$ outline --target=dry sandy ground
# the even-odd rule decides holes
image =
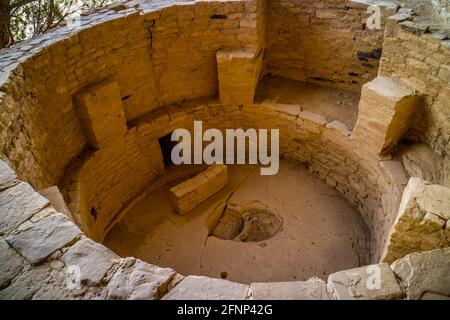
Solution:
[[[367,228],[361,221],[358,214],[339,193],[308,173],[306,169],[282,159],[279,174],[272,176],[260,176],[258,167],[252,166],[229,166],[229,183],[225,188],[185,216],[179,216],[172,210],[168,198],[168,190],[174,183],[162,187],[137,203],[110,232],[105,239],[105,244],[121,256],[134,256],[153,264],[173,268],[183,275],[205,275],[213,277],[227,276],[227,279],[243,283],[266,281],[279,281],[302,280],[315,276],[325,279],[327,275],[333,272],[369,263],[369,251],[367,247],[370,237]],[[264,208],[277,216],[282,224],[281,230],[270,239],[258,242],[241,242],[233,240],[223,240],[209,235],[211,231],[209,225],[213,211],[222,210],[226,202],[230,206],[248,208]]]

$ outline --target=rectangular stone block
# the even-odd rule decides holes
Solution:
[[[272,282],[252,283],[250,287],[252,298],[256,300],[329,300],[330,296],[327,292],[326,284],[323,280],[313,278],[307,281]]]
[[[201,276],[189,276],[184,279],[164,296],[162,300],[243,300],[247,297],[249,286],[244,284],[236,283],[227,280],[217,279]]]
[[[126,134],[127,130],[125,115],[122,103],[119,86],[115,81],[108,80],[85,89],[75,96],[76,108],[80,119],[83,126],[87,141],[93,148],[98,149],[103,146],[110,144],[115,139]]]
[[[49,202],[32,188],[29,184],[22,182],[7,189],[0,192],[0,235],[5,235],[12,231],[45,207],[49,205]]]
[[[0,161],[0,186],[8,184],[17,179],[17,177],[15,173],[9,166],[7,163],[1,160]]]
[[[372,150],[377,153],[385,153],[393,148],[409,127],[411,118],[416,113],[419,103],[419,98],[413,91],[386,77],[378,77],[364,85],[362,90],[358,118],[354,130],[353,136],[357,138]]]
[[[239,49],[236,50],[218,51],[216,56],[218,66],[219,92],[220,102],[224,105],[239,105],[252,104],[262,68],[263,52],[261,51],[257,54]]]
[[[120,258],[110,250],[101,244],[95,242],[88,238],[84,238],[71,247],[69,249],[61,258],[67,267],[73,265],[74,265],[80,268],[80,281],[81,281],[90,285],[94,285],[99,284],[114,263],[118,263]]]
[[[222,164],[217,164],[210,167],[196,176],[170,189],[170,200],[176,212],[182,215],[185,214],[193,209],[227,185],[228,176],[227,171],[227,166]]]
[[[122,262],[120,266],[111,279],[107,286],[108,294],[109,299],[147,300],[151,300],[158,299],[167,292],[168,286],[175,275],[175,271],[169,268],[161,268],[144,262],[135,258],[127,257]]]
[[[22,226],[8,237],[6,241],[28,260],[30,263],[35,264],[39,263],[43,261],[54,252],[66,245],[82,233],[80,229],[64,215],[60,213],[56,213],[41,219],[35,223],[28,222],[28,224]]]

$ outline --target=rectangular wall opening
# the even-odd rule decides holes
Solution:
[[[159,137],[159,142],[161,149],[161,150],[163,157],[164,165],[165,169],[172,167],[174,164],[171,157],[171,154],[173,147],[179,142],[175,141],[171,141],[171,138],[172,132],[168,134],[160,138]]]

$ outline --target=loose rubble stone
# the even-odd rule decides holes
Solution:
[[[425,294],[435,294],[450,297],[450,248],[446,248],[424,252],[410,254],[401,259],[394,262],[391,267],[394,272],[401,281],[405,289],[407,295],[407,299],[414,300],[426,298]]]
[[[122,263],[110,281],[107,286],[108,292],[108,297],[112,299],[150,300],[158,299],[165,293],[170,282],[175,274],[174,270],[167,268],[161,268],[144,262],[138,259],[132,258],[126,258]]]
[[[45,207],[49,204],[48,200],[43,197],[33,190],[31,186],[24,182],[18,184],[0,192],[0,206],[1,210],[0,215],[1,215],[0,224],[0,235],[5,235],[12,231],[36,213]]]
[[[357,300],[380,299],[399,299],[403,298],[405,294],[395,278],[395,274],[390,269],[388,264],[377,264],[338,272],[329,276],[328,281],[328,287],[330,292],[339,300]]]
[[[10,283],[14,278],[23,268],[22,258],[20,256],[15,250],[10,247],[6,241],[1,238],[0,239],[0,289],[4,288],[4,287]]]
[[[220,279],[216,279],[200,276],[189,276],[184,279],[163,297],[163,300],[241,300],[247,297],[249,286]]]
[[[327,300],[331,299],[330,295],[327,292],[326,283],[319,279],[311,279],[307,281],[274,282],[258,283],[252,283],[250,287],[252,298],[256,300]]]
[[[113,265],[119,261],[120,257],[107,248],[87,238],[84,238],[73,245],[61,258],[66,266],[76,266],[80,268],[81,274],[81,281],[91,285],[98,284],[105,276],[107,272]]]
[[[10,235],[6,240],[32,264],[36,264],[44,260],[54,252],[75,239],[75,237],[82,233],[80,229],[61,213],[57,213],[41,219],[35,223],[30,223]]]

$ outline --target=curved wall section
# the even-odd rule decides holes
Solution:
[[[450,117],[448,112],[449,98],[449,39],[437,33],[426,33],[411,21],[401,22],[394,17],[387,19],[386,30],[356,30],[364,27],[363,17],[368,4],[361,1],[325,1],[319,6],[308,1],[301,5],[296,1],[252,1],[235,0],[231,1],[159,2],[127,2],[102,9],[82,19],[79,28],[63,27],[0,52],[1,157],[11,165],[21,178],[38,190],[54,185],[62,186],[74,219],[88,235],[100,241],[125,207],[157,177],[165,173],[158,139],[180,127],[190,128],[194,120],[204,120],[207,127],[226,128],[280,128],[282,155],[308,164],[311,171],[341,192],[359,209],[372,231],[373,262],[385,258],[398,216],[402,195],[409,177],[420,170],[406,170],[396,150],[404,141],[423,142],[440,165],[428,176],[439,177],[433,183],[448,185]],[[362,87],[358,120],[352,133],[340,121],[329,121],[319,114],[267,101],[252,103],[252,91],[261,74],[269,73],[358,91]],[[285,25],[281,22],[284,10],[305,22],[300,26],[295,23]],[[450,217],[439,215],[439,236],[445,232]],[[401,245],[391,260],[418,249]],[[376,73],[383,31],[385,35],[378,78]],[[224,101],[224,89],[236,94],[237,99]],[[294,35],[298,26],[302,32],[298,47]],[[386,14],[394,13],[398,6],[387,5]],[[340,48],[340,42],[351,43],[351,48]],[[102,101],[104,90],[113,100]],[[448,245],[432,243],[431,248]],[[96,106],[103,113],[94,113]],[[248,74],[252,80],[244,83]]]

